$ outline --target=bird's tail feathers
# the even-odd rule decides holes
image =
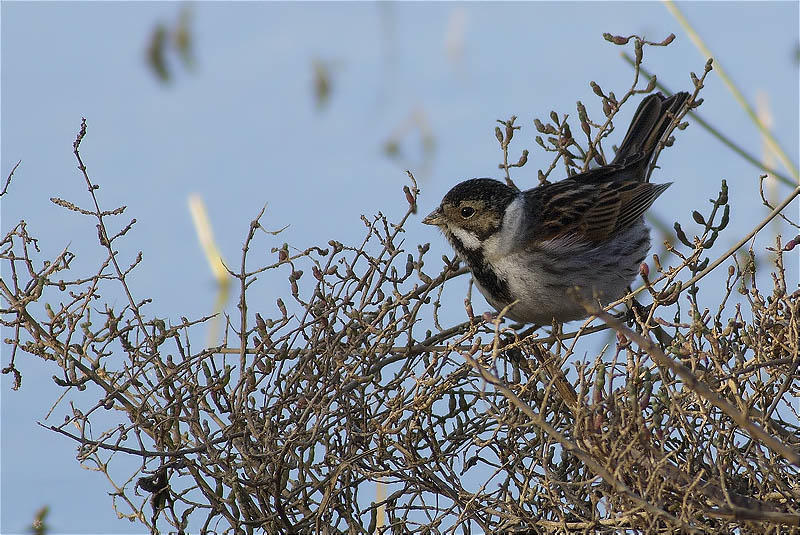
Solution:
[[[632,164],[636,167],[641,166],[641,178],[645,179],[646,169],[659,143],[667,130],[690,96],[688,92],[680,92],[666,98],[662,93],[652,94],[643,99],[636,111],[626,134],[617,151],[612,163],[626,166]]]

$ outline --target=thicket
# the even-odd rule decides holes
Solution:
[[[797,282],[786,280],[784,261],[796,262],[795,239],[784,242],[779,235],[768,250],[747,248],[753,236],[778,216],[797,229],[797,222],[787,209],[799,188],[742,236],[725,235],[731,214],[724,180],[704,210],[694,211],[692,228],[675,224],[663,250],[642,269],[643,285],[570,332],[557,325],[526,329],[490,315],[476,315],[465,297],[446,290],[451,279],[470,275],[454,258],[429,259],[429,244],[406,244],[404,228],[414,223],[419,190],[411,172],[402,197],[384,200],[387,206],[405,205],[403,217],[363,216],[364,238],[360,244],[329,243],[295,250],[261,226],[261,213],[250,223],[238,267],[229,272],[239,286],[238,315],[226,316],[223,343],[212,348],[197,345],[210,317],[166,321],[147,312],[152,298],[133,294],[128,283],[143,257],[124,258],[116,251],[136,221],[125,219],[125,207],[104,208],[79,150],[90,138],[85,120],[74,143],[74,154],[88,193],[88,204],[53,198],[54,203],[97,222],[97,239],[105,253],[92,273],[75,273],[70,246],[53,258],[43,257],[26,221],[18,222],[0,242],[2,317],[7,347],[3,373],[14,375],[16,388],[24,385],[18,359],[38,356],[51,370],[69,408],[64,422],[49,428],[76,441],[78,461],[109,478],[115,511],[155,532],[378,533],[710,532],[771,533],[800,531],[799,320]],[[555,113],[535,122],[534,141],[553,161],[537,173],[541,182],[581,170],[614,154],[604,143],[618,111],[656,88],[656,80],[641,71],[643,49],[654,44],[637,37],[606,36],[609,41],[634,48],[632,84],[619,98],[591,82],[604,114],[593,119],[578,102],[576,119]],[[496,128],[507,180],[527,163],[527,150],[513,163],[521,133],[514,116]],[[286,273],[285,296],[272,307],[247,298],[270,272]],[[442,325],[438,311],[464,303],[464,322]],[[120,456],[138,459],[138,469],[122,476],[112,467]],[[693,110],[712,62],[699,75],[691,74]],[[251,253],[271,251],[273,261],[263,266],[251,260]],[[101,296],[122,290],[126,303],[115,307]],[[711,249],[722,235],[734,245],[722,254]],[[704,292],[713,280],[724,286]],[[673,127],[687,126],[679,116]]]

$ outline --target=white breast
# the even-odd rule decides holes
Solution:
[[[506,210],[500,231],[495,233],[484,241],[483,246],[483,251],[487,260],[493,264],[506,256],[519,245],[519,240],[518,235],[523,229],[524,219],[524,197],[520,194],[508,206]]]

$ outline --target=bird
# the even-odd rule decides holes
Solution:
[[[680,92],[668,97],[660,93],[650,94],[641,101],[611,162],[553,183],[545,183],[524,192],[492,178],[473,178],[457,184],[443,198],[439,206],[421,221],[426,224],[437,226],[472,274],[474,283],[491,306],[516,322],[544,325],[581,319],[590,315],[586,303],[605,304],[626,294],[650,248],[650,231],[644,221],[644,213],[672,183],[652,184],[648,176],[659,143],[689,98],[689,92]]]

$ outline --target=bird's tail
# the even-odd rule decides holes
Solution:
[[[627,168],[637,170],[633,174],[642,180],[646,180],[647,168],[658,145],[664,134],[687,100],[690,96],[688,92],[680,92],[666,98],[662,93],[652,94],[643,99],[635,113],[627,132],[617,151],[612,164],[617,164]]]

